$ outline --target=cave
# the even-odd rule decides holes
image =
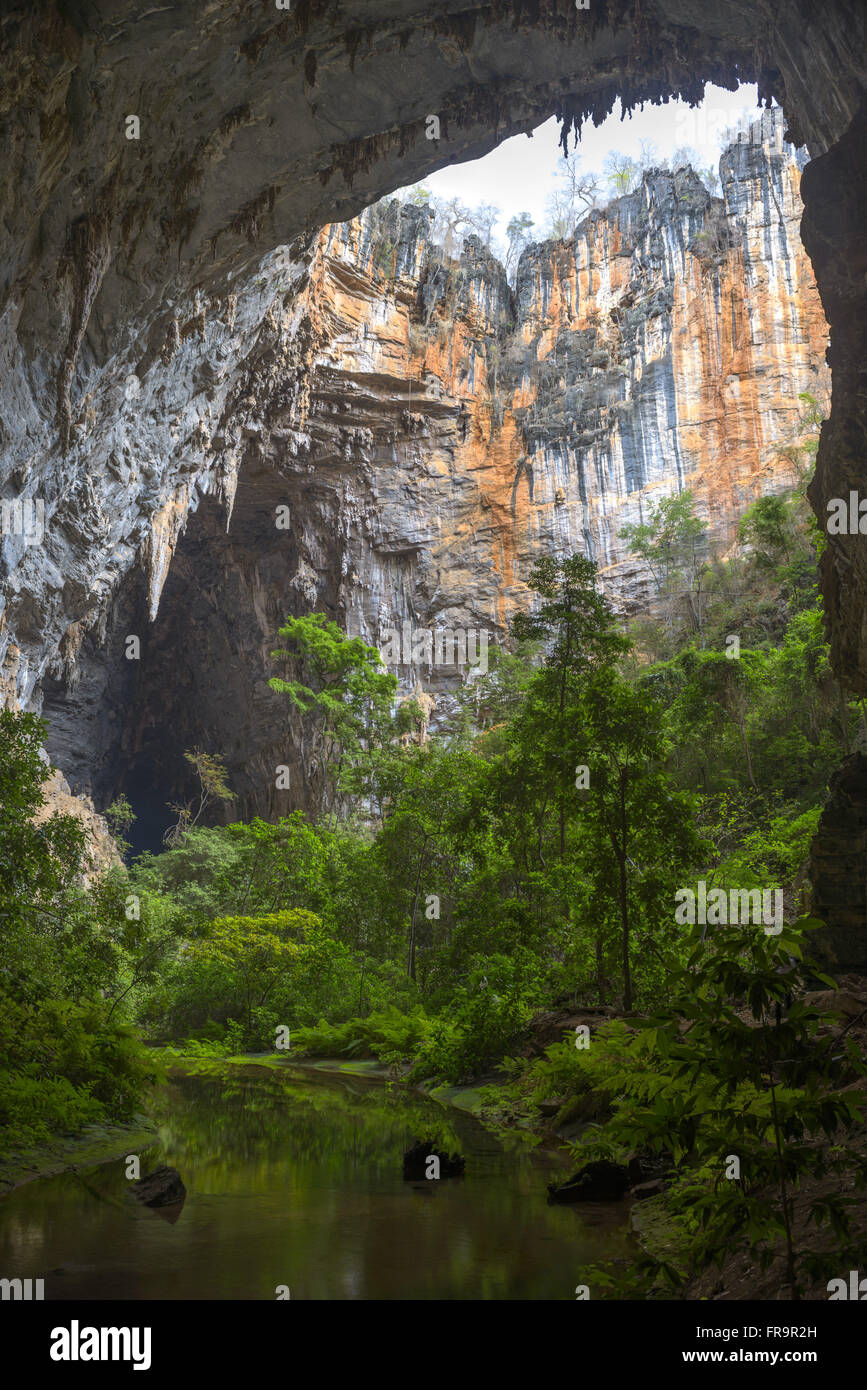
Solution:
[[[280,625],[301,606],[291,583],[297,562],[291,529],[277,526],[278,508],[290,506],[291,491],[278,474],[251,466],[244,471],[230,510],[225,502],[207,496],[189,517],[165,579],[155,620],[149,618],[147,589],[140,571],[131,572],[109,615],[104,634],[86,636],[69,682],[60,674],[44,683],[43,713],[49,724],[48,752],[53,762],[64,769],[73,791],[89,794],[100,809],[125,794],[138,818],[128,834],[134,852],[159,849],[164,833],[176,821],[167,806],[195,800],[196,780],[184,758],[185,751],[221,751],[234,801],[211,804],[202,823],[226,823],[233,818],[278,817],[306,804],[295,751],[289,733],[285,698],[271,690],[267,680],[280,669],[270,657]],[[278,765],[290,767],[290,788],[277,789],[275,775]]]
[[[8,704],[42,709],[52,723],[49,753],[74,787],[104,806],[125,789],[156,840],[164,801],[189,796],[183,749],[216,742],[225,751],[238,814],[277,815],[299,802],[273,788],[273,767],[298,758],[287,744],[285,713],[267,683],[274,630],[300,604],[298,536],[275,529],[274,509],[317,490],[316,472],[283,474],[247,441],[243,418],[251,371],[268,349],[265,321],[278,295],[285,308],[311,269],[311,239],[323,224],[347,219],[381,196],[446,164],[473,158],[556,113],[567,133],[605,117],[618,97],[630,108],[679,96],[698,103],[708,80],[730,88],[752,81],[784,110],[793,139],[812,153],[803,177],[803,233],[831,333],[832,410],[822,432],[811,500],[821,521],[829,500],[863,484],[865,432],[865,101],[865,11],[859,0],[702,6],[683,0],[599,0],[585,13],[567,0],[510,0],[429,8],[369,0],[342,9],[308,0],[288,12],[185,1],[168,11],[113,5],[10,6],[1,38],[5,69],[19,74],[15,97],[41,113],[16,144],[5,193],[3,481],[46,498],[48,542],[39,552],[5,541],[0,680]],[[859,537],[831,537],[821,561],[821,580],[834,669],[849,691],[867,695],[867,560]],[[834,864],[834,816],[820,830],[821,853],[813,872],[817,911],[835,920],[843,875],[867,876],[860,840]],[[314,567],[317,606],[344,619],[340,550]],[[144,104],[141,141],[123,135],[130,100],[123,67],[135,68]],[[863,767],[857,760],[840,772],[834,803],[863,797]],[[275,397],[305,393],[302,369],[274,384]],[[138,661],[124,655],[130,634],[142,638]],[[440,139],[425,138],[430,112],[439,115]],[[237,724],[236,701],[257,736]]]

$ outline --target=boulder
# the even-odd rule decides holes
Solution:
[[[135,1197],[144,1205],[157,1208],[185,1202],[186,1189],[179,1173],[173,1168],[163,1165],[130,1186]]]
[[[632,1187],[660,1178],[666,1178],[673,1170],[673,1157],[670,1151],[655,1152],[645,1149],[630,1156],[627,1162],[627,1174]]]
[[[566,1102],[566,1097],[561,1096],[541,1100],[537,1102],[537,1107],[541,1116],[548,1118],[556,1116],[563,1107]]]
[[[581,1201],[615,1201],[621,1199],[629,1186],[629,1176],[625,1166],[605,1159],[588,1163],[580,1169],[565,1184],[552,1183],[548,1185],[549,1203],[569,1203]]]
[[[660,1194],[665,1190],[666,1184],[662,1178],[657,1178],[646,1182],[640,1183],[631,1188],[629,1195],[639,1200],[643,1200]]]
[[[823,990],[806,993],[803,998],[805,1004],[826,1013],[843,1015],[852,1019],[867,1010],[867,998],[862,995],[857,995],[848,990]]]

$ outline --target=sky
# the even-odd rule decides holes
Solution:
[[[682,145],[693,146],[700,155],[702,164],[716,167],[724,142],[723,133],[744,115],[758,116],[756,86],[743,85],[733,92],[708,84],[703,104],[695,109],[678,100],[660,106],[646,105],[621,121],[621,103],[597,129],[588,122],[583,130],[579,148],[582,170],[600,172],[606,154],[613,148],[633,157],[639,155],[641,139],[653,141],[662,159]],[[527,210],[539,227],[545,220],[545,202],[556,181],[556,167],[563,154],[559,147],[559,124],[553,118],[536,129],[532,138],[522,135],[508,139],[483,158],[442,169],[424,180],[424,185],[438,198],[448,199],[455,196],[472,206],[487,202],[500,206],[503,215],[494,232],[502,239],[510,217]]]

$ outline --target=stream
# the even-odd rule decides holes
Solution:
[[[159,1130],[159,1141],[140,1155],[142,1175],[163,1162],[179,1170],[188,1191],[182,1209],[164,1213],[139,1206],[130,1194],[123,1161],[30,1182],[0,1201],[0,1275],[45,1279],[45,1299],[275,1299],[277,1286],[287,1286],[292,1299],[352,1300],[457,1299],[571,1300],[587,1265],[630,1255],[625,1204],[548,1206],[545,1182],[565,1174],[562,1158],[515,1142],[507,1146],[469,1115],[413,1093],[394,1093],[359,1077],[287,1069],[286,1075],[251,1066],[219,1076],[177,1075],[156,1090],[150,1108]],[[415,1183],[402,1181],[402,1154],[418,1136],[466,1156],[465,1178]]]

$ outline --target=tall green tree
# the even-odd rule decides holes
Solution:
[[[368,745],[387,727],[398,678],[383,669],[379,652],[360,638],[349,638],[321,612],[297,618],[290,617],[278,633],[286,645],[271,652],[274,659],[286,663],[287,675],[270,679],[271,688],[288,696],[292,709],[306,718],[298,724],[298,739],[305,755],[302,762],[304,778],[316,821],[337,810],[343,782]]]
[[[596,564],[581,555],[559,560],[547,556],[534,563],[529,583],[542,600],[533,613],[517,615],[512,628],[517,640],[542,643],[545,653],[542,667],[528,689],[526,704],[515,722],[514,737],[522,745],[524,766],[532,769],[532,777],[546,802],[552,796],[557,806],[559,860],[565,859],[567,810],[573,796],[576,755],[581,751],[576,709],[582,704],[585,678],[595,669],[611,667],[617,657],[628,651],[629,643],[619,630],[614,612],[598,586]]]
[[[648,522],[624,525],[619,534],[649,566],[658,594],[668,594],[675,598],[685,595],[700,641],[703,637],[704,614],[702,590],[707,551],[706,524],[695,514],[695,502],[691,491],[687,489],[650,505]]]
[[[577,854],[594,888],[597,911],[609,911],[619,926],[624,1009],[631,1010],[633,1002],[632,944],[639,922],[643,927],[641,946],[657,954],[672,941],[674,889],[679,877],[700,860],[703,845],[695,828],[693,799],[673,790],[665,766],[667,748],[661,707],[644,691],[635,688],[611,668],[592,673],[583,694],[582,707],[587,743],[588,786],[583,799]]]

